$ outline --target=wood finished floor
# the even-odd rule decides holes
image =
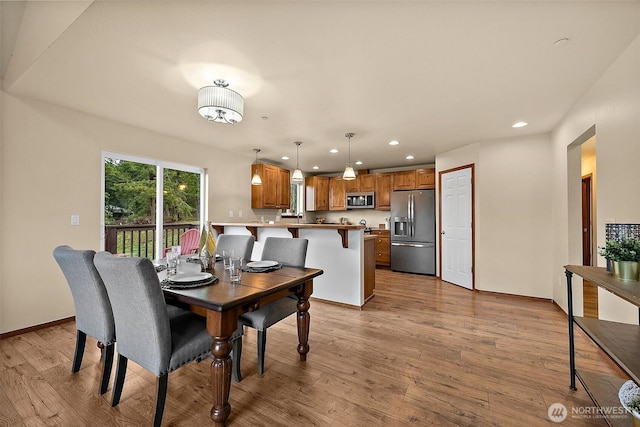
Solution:
[[[306,363],[298,361],[295,315],[269,329],[264,376],[257,376],[255,330],[246,331],[242,364],[243,382],[231,384],[231,426],[400,426],[404,425],[499,426],[524,426],[555,425],[547,419],[547,408],[558,401],[568,408],[593,406],[580,383],[576,392],[569,390],[567,327],[565,314],[551,302],[487,293],[474,293],[431,277],[376,270],[376,297],[361,311],[312,300],[310,350]],[[119,407],[110,407],[111,389],[102,397],[97,394],[101,366],[95,340],[88,339],[81,372],[70,374],[75,337],[75,324],[71,322],[0,340],[0,425],[31,426],[150,425],[153,417],[155,377],[131,362]],[[191,363],[170,375],[163,426],[211,425],[210,362]],[[580,332],[576,333],[577,366],[615,375],[616,371]],[[605,426],[602,419],[579,419],[569,416],[561,426]]]

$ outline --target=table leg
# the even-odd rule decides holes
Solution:
[[[211,417],[217,426],[224,426],[230,414],[231,410],[229,399],[231,385],[232,369],[232,360],[230,356],[232,349],[232,345],[230,338],[237,327],[238,317],[238,313],[234,310],[222,311],[222,312],[207,310],[207,330],[213,339],[211,350],[213,357],[213,361],[211,365],[211,376],[213,400],[213,405],[210,413]]]
[[[214,337],[212,347],[213,361],[211,365],[213,400],[213,406],[211,410],[211,417],[216,425],[225,425],[226,421],[230,414],[231,408],[229,401],[230,388],[231,384],[232,362],[230,355],[232,345],[228,337]]]
[[[302,291],[297,293],[298,300],[297,309],[297,324],[299,343],[297,349],[301,361],[306,361],[306,356],[309,351],[308,341],[310,325],[310,315],[308,311],[310,306],[309,299],[312,289],[311,283],[307,283],[303,288]]]

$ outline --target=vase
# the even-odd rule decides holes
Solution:
[[[216,246],[214,234],[209,221],[205,221],[203,224],[202,230],[200,238],[199,251],[199,256],[203,272],[204,271],[209,270],[212,266],[211,260],[214,259],[215,261],[215,252]]]
[[[612,261],[612,269],[613,277],[625,281],[638,281],[640,278],[640,271],[638,262],[628,261]]]

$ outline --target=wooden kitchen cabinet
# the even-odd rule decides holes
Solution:
[[[412,190],[416,188],[416,170],[407,170],[405,171],[401,171],[393,172],[393,191],[402,190]]]
[[[416,189],[435,189],[435,169],[432,168],[428,169],[416,169]]]
[[[372,230],[370,234],[375,235],[375,259],[376,265],[390,267],[390,230]]]
[[[375,174],[359,173],[354,180],[350,180],[346,181],[346,193],[367,192],[375,192]]]
[[[346,181],[341,177],[331,177],[329,181],[329,210],[334,211],[342,211],[346,210],[346,187],[347,189]]]
[[[290,185],[289,181],[290,171],[268,164],[253,164],[251,167],[251,177],[257,170],[262,180],[262,185],[251,185],[251,209],[285,209],[289,208],[290,202]]]
[[[375,244],[373,236],[365,236],[364,241],[364,300],[363,304],[366,304],[370,299],[374,297],[375,281],[375,270],[376,266],[375,253]]]
[[[277,202],[276,209],[290,209],[290,195],[291,189],[290,170],[282,168],[278,168],[278,184],[276,190],[277,197]]]
[[[313,176],[305,178],[305,187],[306,211],[316,211],[329,210],[329,177]]]
[[[393,173],[375,173],[375,209],[380,210],[390,210],[390,202],[391,192],[393,177]]]
[[[375,192],[375,174],[359,174],[356,180],[359,184],[359,192]]]

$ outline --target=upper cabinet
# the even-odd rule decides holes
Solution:
[[[416,170],[406,170],[402,171],[393,172],[393,190],[411,190],[415,189],[416,181]]]
[[[375,208],[379,210],[390,210],[390,201],[393,177],[393,173],[376,173],[375,176]]]
[[[347,185],[345,180],[341,177],[331,177],[329,181],[329,210],[346,210],[346,191]]]
[[[435,189],[435,169],[432,168],[428,169],[416,169],[416,189]]]
[[[399,171],[393,172],[393,189],[396,190],[435,189],[435,169],[431,168],[429,169],[423,169]]]
[[[251,209],[288,209],[290,204],[290,171],[279,167],[267,164],[252,164],[251,171],[251,177],[257,170],[262,180],[262,185],[251,185]]]
[[[346,181],[346,193],[365,192],[375,192],[375,175],[366,173],[359,173],[354,180],[350,180]]]
[[[290,195],[291,189],[290,170],[282,168],[278,168],[278,184],[276,190],[276,197],[277,203],[276,208],[281,209],[290,209]]]
[[[359,192],[375,192],[375,174],[361,174],[363,175],[358,175],[356,180],[359,184]]]
[[[329,178],[320,176],[305,177],[305,189],[306,211],[314,211],[329,210]]]

